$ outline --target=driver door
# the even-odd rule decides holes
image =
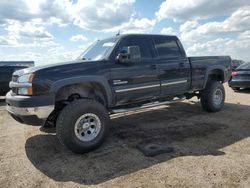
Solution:
[[[157,70],[155,64],[155,53],[151,37],[145,36],[128,36],[123,38],[119,46],[115,55],[117,56],[118,54],[123,52],[128,46],[138,46],[140,50],[141,54],[141,61],[135,62],[133,64],[129,64],[113,63],[113,64],[110,70],[111,72],[111,79],[110,81],[115,93],[116,97],[116,102],[118,105],[123,104],[140,101],[140,100],[144,100],[160,95],[160,81],[157,76]]]

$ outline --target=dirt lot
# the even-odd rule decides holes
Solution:
[[[226,87],[227,98],[224,109],[218,113],[208,113],[203,111],[196,99],[186,102],[174,104],[169,107],[154,108],[150,111],[133,113],[114,116],[112,120],[112,131],[107,141],[99,150],[83,155],[75,155],[63,148],[57,140],[54,129],[45,129],[20,124],[15,121],[6,113],[3,100],[0,104],[0,187],[86,187],[90,186],[117,187],[216,187],[250,187],[250,90],[235,93]],[[162,154],[155,157],[147,157],[135,148],[139,143],[155,143],[157,142],[166,144],[175,148],[173,153]]]

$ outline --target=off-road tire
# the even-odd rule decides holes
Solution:
[[[75,153],[83,153],[88,152],[97,148],[103,143],[109,131],[109,117],[108,113],[106,109],[103,105],[96,101],[89,99],[80,99],[75,101],[74,101],[63,108],[58,117],[56,124],[56,130],[57,136],[60,142],[70,150]],[[78,139],[75,133],[75,124],[78,118],[87,113],[92,113],[96,115],[100,119],[101,125],[100,130],[98,134],[94,139],[90,141],[84,142],[82,140]]]
[[[209,112],[217,112],[221,110],[223,108],[225,99],[225,91],[224,87],[221,82],[213,80],[210,80],[207,84],[205,88],[201,93],[200,98],[201,96],[201,104],[204,110],[208,111]],[[215,103],[213,99],[214,96],[216,91],[217,91],[221,92],[222,96],[222,99],[220,103],[218,104]]]

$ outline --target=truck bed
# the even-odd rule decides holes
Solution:
[[[231,73],[231,58],[228,56],[203,56],[201,57],[188,57],[191,67],[191,90],[194,91],[204,89],[205,85],[207,81],[207,74],[209,74],[210,70],[224,71],[224,82],[228,81],[230,79]]]

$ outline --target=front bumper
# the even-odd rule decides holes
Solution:
[[[54,109],[54,100],[53,96],[25,96],[13,95],[10,91],[6,96],[6,104],[7,104],[6,108],[7,110],[14,119],[21,123],[32,125],[43,125],[46,121],[48,117],[52,112]]]

